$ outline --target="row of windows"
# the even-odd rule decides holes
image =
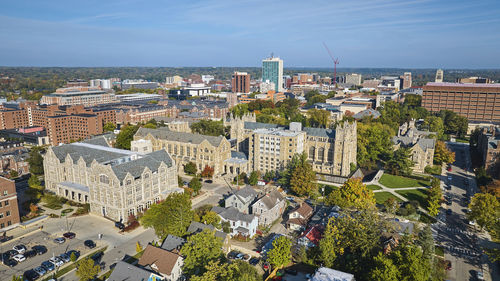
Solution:
[[[11,215],[11,212],[10,211],[6,211],[5,216],[7,216],[7,217]],[[0,219],[4,217],[4,213],[0,213]]]
[[[5,227],[5,223],[0,223],[0,229]],[[11,221],[7,221],[7,226],[11,226],[12,225]]]
[[[1,202],[0,200],[0,207],[6,206],[10,206],[8,205],[10,204],[8,200],[6,201]],[[4,191],[4,195],[6,195],[5,192],[7,191]]]

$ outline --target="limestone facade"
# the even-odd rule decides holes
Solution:
[[[129,215],[143,212],[153,204],[164,199],[172,192],[182,192],[177,183],[177,172],[175,166],[175,162],[165,150],[157,151],[147,154],[118,149],[82,142],[50,147],[44,157],[45,185],[47,190],[71,200],[90,204],[90,212],[99,215],[104,216],[116,221],[126,221]]]

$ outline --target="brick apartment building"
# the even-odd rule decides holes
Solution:
[[[455,112],[460,115],[467,117],[469,121],[500,124],[500,84],[471,84],[449,83],[439,83],[431,82],[423,87],[423,91],[422,106],[428,110],[434,112],[442,110],[450,110]]]
[[[0,231],[9,229],[20,223],[20,219],[16,189],[14,181],[0,176]]]
[[[235,93],[249,93],[250,91],[250,76],[248,73],[244,72],[235,72],[232,76],[232,92]]]
[[[6,109],[0,110],[0,129],[14,129],[38,126],[46,128],[47,134],[52,145],[69,142],[73,140],[84,139],[96,134],[101,134],[103,130],[103,124],[110,123],[116,124],[116,113],[114,109],[100,109],[86,108],[82,105],[69,106],[22,104],[16,109]]]

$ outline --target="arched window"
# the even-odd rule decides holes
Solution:
[[[318,159],[319,161],[323,161],[324,157],[324,148],[322,147],[320,147],[318,153]]]
[[[109,177],[105,175],[100,175],[100,182],[105,184],[109,184]]]
[[[309,153],[308,158],[312,160],[314,160],[315,152],[315,147],[310,147],[309,149]]]

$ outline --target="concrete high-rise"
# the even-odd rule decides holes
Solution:
[[[279,92],[283,91],[283,60],[277,57],[271,57],[263,60],[262,71],[262,81],[268,80],[274,83],[275,87],[275,91]]]
[[[232,76],[232,92],[235,93],[249,93],[250,91],[250,76],[248,73],[244,72],[235,72]]]
[[[411,72],[405,72],[403,76],[403,85],[402,89],[407,89],[412,87],[412,79]]]
[[[351,74],[347,74],[345,77],[345,82],[346,84],[361,85],[362,81],[362,75],[360,74],[353,73]]]
[[[443,82],[443,78],[444,76],[443,71],[442,69],[438,69],[436,72],[435,81],[436,83],[440,83]]]

